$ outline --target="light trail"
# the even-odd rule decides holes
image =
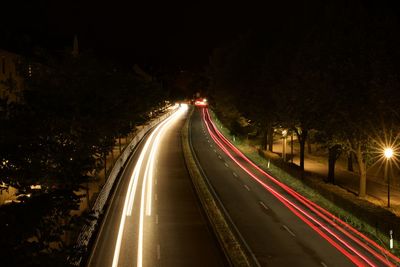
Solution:
[[[338,222],[347,229],[361,237],[380,251],[394,260],[398,262],[398,258],[368,238],[321,207],[320,207],[284,184],[278,181],[260,168],[245,156],[232,144],[222,135],[212,121],[207,109],[203,109],[203,119],[210,135],[222,150],[255,180],[274,195],[293,212],[297,215],[300,215],[293,210],[294,207],[297,211],[299,211],[309,219],[313,221],[317,224],[354,253],[371,266],[375,266],[369,259],[347,243],[316,219],[292,202],[287,199],[264,183],[235,159],[222,143],[223,142],[239,156],[268,178],[278,185],[317,215],[326,221],[335,228],[355,242],[366,250],[387,266],[396,266],[376,251],[335,223],[335,221]],[[346,256],[356,264],[360,264],[357,259],[356,263],[353,256],[344,253]],[[314,229],[313,224],[306,222],[304,217],[299,217],[320,234],[319,229]],[[343,253],[343,250],[339,248],[337,243],[333,244],[329,239],[328,241]],[[218,136],[218,137],[212,133],[211,127]],[[287,202],[292,208],[287,206]]]
[[[187,110],[187,106],[181,106],[175,113],[157,125],[148,138],[140,154],[130,179],[125,198],[124,205],[119,226],[118,236],[116,242],[113,259],[112,266],[117,267],[118,265],[122,241],[126,218],[131,216],[134,204],[136,191],[140,174],[145,157],[147,155],[152,142],[153,144],[146,166],[149,165],[145,172],[146,173],[152,176],[153,174],[155,152],[159,142],[156,142],[156,148],[154,148],[154,137],[157,133],[157,137],[159,137],[161,132],[160,129],[164,130],[170,126],[172,121],[174,121],[183,114]],[[139,230],[138,243],[140,244],[138,247],[138,251],[142,252],[138,255],[138,266],[142,266],[143,223],[143,218],[139,217]],[[143,192],[146,187],[146,179],[148,175],[145,175],[142,187],[142,195],[140,207],[140,216],[142,213],[144,202],[144,196]],[[148,194],[151,195],[151,188]],[[151,213],[151,207],[150,209],[150,215]]]
[[[352,261],[355,264],[360,267],[364,265],[352,255],[341,247],[341,246],[319,229],[311,222],[304,216],[300,213],[306,213],[301,209],[296,206],[296,205],[285,198],[280,194],[272,188],[264,183],[256,176],[246,168],[232,156],[230,152],[228,151],[211,131],[208,124],[206,125],[212,138],[223,151],[240,167],[247,173],[255,180],[259,183],[287,207],[298,217],[302,220],[313,229],[322,237],[326,240]],[[348,246],[348,244],[341,239],[339,241]],[[373,266],[375,265],[370,265]]]
[[[239,156],[250,164],[265,176],[272,181],[282,188],[315,213],[319,216],[325,220],[331,225],[351,239],[370,253],[374,255],[375,257],[388,266],[397,266],[392,263],[386,258],[381,255],[376,251],[377,250],[386,256],[388,256],[393,260],[400,263],[400,259],[358,231],[348,224],[344,222],[329,212],[303,196],[281,182],[277,180],[259,167],[250,160],[239,150],[221,133],[219,131],[212,121],[207,109],[207,118],[211,123],[214,130],[224,143],[230,147]],[[346,229],[349,230],[366,241],[371,246],[375,247],[375,250],[369,246],[356,237],[350,234]],[[343,227],[337,224],[340,223]]]
[[[160,141],[160,137],[164,132],[174,122],[187,110],[183,108],[178,110],[175,114],[168,118],[164,124],[159,128],[157,130],[157,136],[153,144],[151,152],[149,156],[143,182],[142,189],[140,208],[139,223],[138,243],[137,262],[137,267],[143,267],[143,253],[144,231],[144,223],[145,203],[148,208],[148,211],[151,215],[151,202],[152,194],[151,196],[152,188],[152,171],[154,164],[154,155],[158,148]],[[146,199],[146,194],[147,196],[147,202]],[[149,182],[151,183],[149,186]]]
[[[207,118],[211,123],[214,130],[217,134],[223,141],[226,144],[239,156],[250,164],[270,180],[282,188],[302,203],[312,210],[312,211],[325,220],[331,225],[340,231],[366,250],[372,254],[382,262],[389,266],[397,266],[390,261],[378,253],[379,252],[395,261],[395,262],[399,263],[400,259],[354,228],[350,225],[323,208],[306,198],[283,183],[279,181],[263,170],[249,159],[238,149],[220,132],[212,121],[207,109]],[[359,237],[364,240],[367,244],[363,242],[355,236],[345,230],[348,230]]]

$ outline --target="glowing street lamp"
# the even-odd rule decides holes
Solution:
[[[393,149],[391,148],[385,148],[384,151],[384,156],[389,160],[393,155]]]
[[[393,149],[389,147],[387,148],[385,148],[383,153],[387,161],[386,160],[385,170],[384,175],[385,173],[385,180],[387,180],[388,184],[388,189],[387,194],[388,198],[387,203],[387,207],[390,208],[390,175],[388,175],[388,164],[390,159],[392,158],[393,154]]]

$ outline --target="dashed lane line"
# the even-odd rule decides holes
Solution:
[[[285,225],[282,225],[285,230],[287,230],[293,237],[297,236]]]
[[[265,210],[269,210],[269,208],[261,201],[259,201],[259,203]]]

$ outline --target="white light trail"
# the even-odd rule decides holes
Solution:
[[[153,131],[146,142],[144,147],[142,150],[133,172],[131,176],[126,195],[118,233],[112,266],[117,267],[118,265],[119,258],[123,234],[126,218],[132,215],[132,211],[134,203],[136,191],[140,174],[145,156],[148,152],[150,145],[153,140],[155,135],[157,134],[156,141],[153,143],[146,167],[144,179],[142,187],[142,193],[140,209],[139,235],[138,240],[139,245],[138,250],[138,266],[142,266],[143,224],[144,191],[146,187],[147,176],[151,177],[148,179],[152,181],[155,154],[158,146],[161,133],[174,121],[187,110],[187,106],[180,106],[179,110],[159,124]],[[147,194],[151,199],[152,188],[148,186],[148,190]],[[149,216],[151,213],[151,202],[147,206]]]
[[[160,138],[166,129],[182,115],[187,109],[187,107],[185,108],[181,107],[176,113],[166,120],[166,122],[159,130],[155,139],[149,158],[146,168],[145,175],[142,187],[142,191],[140,207],[139,229],[138,244],[137,267],[142,267],[143,263],[143,250],[144,228],[144,209],[146,203],[146,210],[146,215],[151,216],[152,189],[153,171],[155,158],[155,154],[159,146]],[[147,186],[147,192],[145,191]]]

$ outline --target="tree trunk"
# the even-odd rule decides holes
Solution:
[[[356,156],[357,161],[359,168],[359,176],[360,174],[359,183],[359,197],[361,198],[365,198],[366,196],[366,183],[367,179],[366,175],[367,173],[366,168],[366,164],[363,158],[363,157],[360,144],[358,144],[355,156]]]
[[[107,158],[106,160],[107,156],[106,152],[104,152],[104,173],[105,181],[107,179],[106,174],[107,176]]]
[[[354,171],[353,164],[353,153],[351,152],[348,153],[347,164],[347,170],[352,172]]]
[[[300,169],[302,173],[302,178],[304,174],[304,164],[305,148],[305,144],[307,137],[308,131],[306,130],[302,130],[300,134],[297,130],[296,133],[297,134],[300,146]]]
[[[268,128],[267,126],[264,130],[263,135],[263,137],[261,145],[262,150],[267,150],[268,142]]]
[[[310,140],[308,140],[307,143],[308,154],[312,154],[312,149]]]
[[[274,130],[272,126],[269,126],[268,129],[268,145],[269,151],[273,152],[273,138]]]
[[[336,162],[340,155],[340,149],[342,148],[338,145],[333,145],[335,146],[329,147],[328,167],[328,173],[327,180],[325,180],[329,183],[335,184],[335,166]]]
[[[300,168],[303,173],[304,170],[304,164],[305,148],[305,140],[301,138],[300,140],[299,138],[300,148]]]

